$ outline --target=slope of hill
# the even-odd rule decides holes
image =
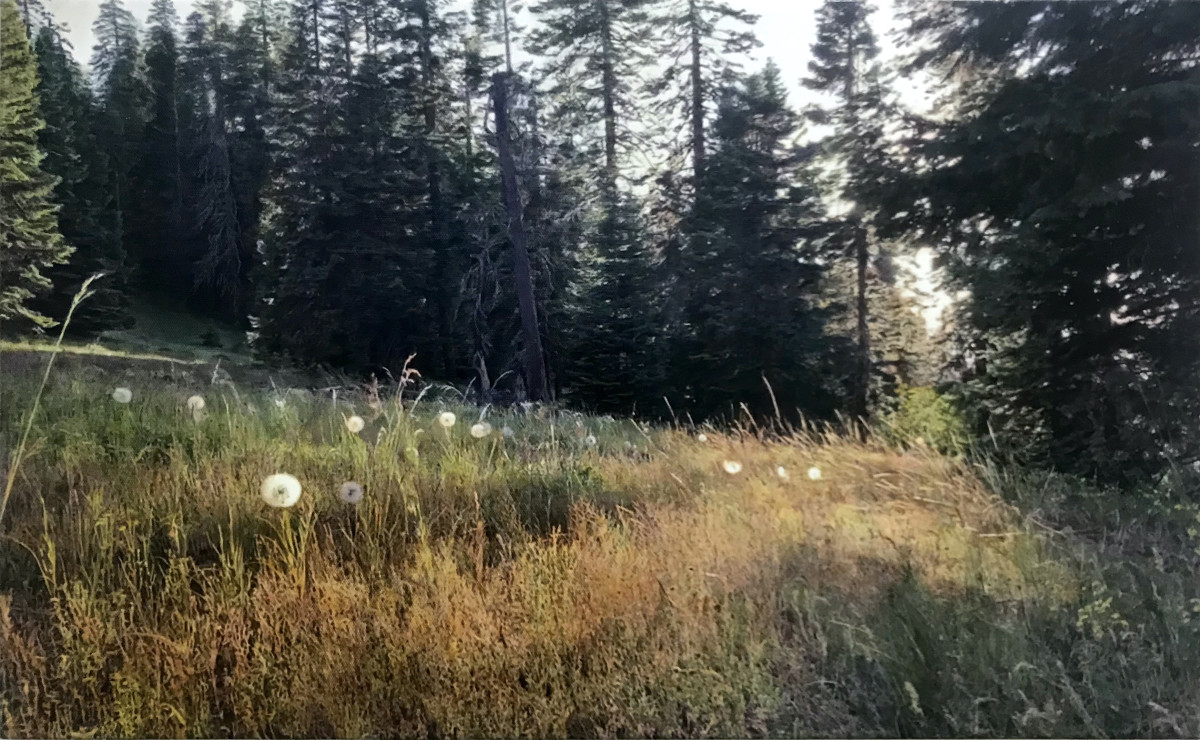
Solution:
[[[433,395],[289,390],[260,376],[110,358],[77,357],[61,366],[44,398],[0,528],[0,692],[4,736],[917,736],[1200,736],[1200,586],[1183,510],[1131,518],[1067,481],[805,431],[665,429],[544,409],[523,413],[462,407]],[[15,441],[39,380],[36,362],[6,355],[0,438]],[[275,472],[295,475],[304,491],[291,509],[270,508],[259,488]],[[340,488],[350,480],[363,486],[361,503],[343,503]],[[132,391],[128,404],[113,399],[116,385]],[[202,413],[187,405],[194,393],[205,399]]]

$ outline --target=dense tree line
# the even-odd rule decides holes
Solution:
[[[803,85],[817,102],[797,110],[777,67],[747,68],[756,18],[719,0],[538,0],[524,29],[506,0],[474,0],[466,12],[439,0],[246,0],[236,15],[229,0],[203,0],[182,20],[169,0],[156,0],[143,28],[117,0],[99,6],[90,69],[85,75],[54,19],[35,0],[5,1],[5,29],[24,22],[27,34],[4,34],[0,317],[26,321],[60,317],[79,283],[94,272],[108,273],[71,328],[89,334],[129,324],[128,305],[155,293],[186,297],[192,309],[243,327],[260,355],[366,373],[396,371],[412,353],[425,376],[468,384],[485,400],[548,394],[596,410],[705,418],[736,413],[868,417],[884,413],[905,386],[936,384],[959,402],[977,431],[1034,460],[1111,479],[1132,478],[1197,458],[1194,393],[1200,368],[1200,251],[1195,249],[1200,172],[1200,6],[1189,3],[898,3],[900,75],[884,74],[870,3],[827,1],[814,16],[816,39]],[[898,265],[920,246],[935,248],[949,288],[962,294],[941,337],[928,336]],[[918,74],[933,83],[938,103],[922,114],[898,104],[897,89]]]

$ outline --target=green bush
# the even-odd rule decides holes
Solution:
[[[905,446],[922,443],[945,454],[956,454],[963,451],[969,438],[963,416],[950,399],[928,386],[912,387],[901,385],[898,389],[895,407],[882,418],[884,435],[895,444]]]

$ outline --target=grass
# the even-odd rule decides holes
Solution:
[[[494,433],[480,441],[467,432],[481,412],[442,400],[379,398],[368,390],[327,394],[208,382],[207,374],[165,377],[139,368],[110,378],[68,367],[56,374],[44,396],[0,531],[0,727],[5,737],[178,736],[1200,736],[1200,571],[1186,511],[1129,500],[1121,510],[1075,481],[799,430],[781,436],[707,430],[707,443],[689,432],[542,409],[526,415],[488,410]],[[6,374],[0,439],[13,442],[23,427],[41,373]],[[257,496],[261,479],[278,471],[298,476],[305,493],[294,510],[268,509]],[[363,484],[367,496],[357,508],[340,503],[335,492],[348,479]],[[208,415],[195,422],[184,403],[194,392],[205,395]],[[368,420],[360,434],[347,432],[343,419],[354,412]],[[460,417],[448,432],[433,421],[446,408]],[[115,384],[133,389],[132,404],[111,401]],[[741,474],[724,473],[723,460],[742,462]]]

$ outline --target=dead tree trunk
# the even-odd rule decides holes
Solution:
[[[508,75],[504,73],[493,74],[491,91],[495,122],[495,133],[498,150],[502,190],[507,219],[508,236],[513,249],[515,281],[524,340],[523,357],[523,376],[530,401],[536,402],[546,400],[547,389],[543,355],[532,274],[522,213],[522,206],[517,183],[515,163],[512,154],[508,118]]]

